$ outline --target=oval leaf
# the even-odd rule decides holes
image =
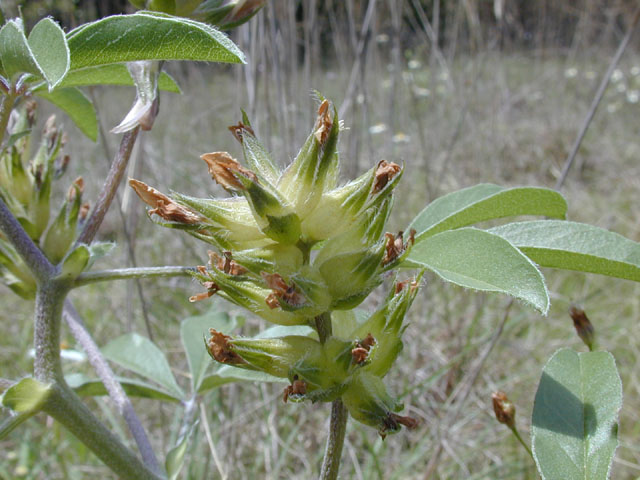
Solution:
[[[8,418],[0,424],[0,441],[4,438],[12,431],[22,423],[40,411],[47,400],[51,392],[51,385],[44,384],[32,378],[25,378],[13,385],[5,391],[1,398],[0,404],[18,414]]]
[[[64,77],[69,68],[70,62],[69,50],[67,44],[65,34],[58,24],[50,18],[44,18],[35,25],[29,34],[28,41],[31,51],[40,68],[44,77],[48,84],[50,90],[57,86]]]
[[[609,478],[610,469],[617,443],[618,413],[622,405],[622,387],[613,356],[607,352],[588,352],[578,353],[570,349],[563,349],[555,353],[544,368],[535,399],[532,421],[532,445],[535,460],[543,480],[561,479],[566,480],[601,480]]]
[[[110,342],[102,348],[103,355],[111,361],[131,371],[149,379],[162,386],[169,392],[179,398],[184,398],[184,393],[178,385],[172,373],[166,358],[160,349],[148,339],[135,333],[130,333],[117,338]]]
[[[70,32],[67,37],[71,56],[71,70],[94,66],[143,60],[188,60],[239,63],[244,62],[244,56],[237,46],[222,33],[206,24],[183,18],[155,12],[138,12],[131,15],[119,15],[107,17],[80,27]]]
[[[102,66],[80,69],[69,72],[58,86],[58,88],[100,85],[134,86],[134,83],[128,70],[125,64],[111,64]],[[182,93],[175,80],[166,72],[162,72],[158,79],[158,89],[174,93]]]
[[[97,116],[92,103],[78,88],[60,88],[50,92],[43,90],[36,91],[37,95],[46,99],[64,111],[84,134],[92,140],[96,142],[98,130]]]
[[[549,305],[549,299],[543,276],[531,261],[510,243],[499,236],[472,227],[443,232],[416,243],[411,250],[407,259],[401,266],[413,268],[426,268],[438,274],[442,279],[467,288],[484,291],[505,293],[532,305],[545,315]]]
[[[565,218],[567,207],[566,202],[560,194],[553,190],[534,187],[526,187],[506,188],[491,184],[481,184],[472,187],[457,191],[441,197],[429,204],[412,222],[410,227],[416,230],[416,239],[425,238],[446,230],[455,229],[488,220],[523,215],[538,215],[556,218]]]
[[[594,273],[640,282],[640,244],[610,231],[597,227],[575,222],[547,220],[512,223],[488,230],[504,238],[516,246],[526,255],[540,266]]]
[[[44,79],[44,75],[34,57],[28,44],[24,31],[23,24],[19,18],[14,20],[9,20],[0,30],[0,60],[2,63],[4,73],[8,78],[13,79],[22,73],[30,73]]]
[[[224,365],[212,375],[208,375],[203,379],[197,393],[202,393],[206,391],[220,386],[225,384],[239,381],[256,382],[265,382],[288,383],[288,379],[277,377],[261,372],[255,371]]]
[[[180,398],[166,391],[148,383],[134,379],[130,379],[122,377],[116,377],[116,379],[121,385],[128,396],[161,400],[173,402],[179,402]],[[64,377],[70,387],[80,396],[105,396],[109,394],[101,380],[89,378],[81,374],[71,374]]]

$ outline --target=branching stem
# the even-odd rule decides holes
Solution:
[[[190,272],[196,272],[195,267],[179,266],[165,266],[163,267],[143,267],[116,269],[88,272],[79,275],[75,281],[73,286],[74,288],[98,282],[127,279],[148,278],[177,277],[182,276],[186,277],[190,276]]]
[[[76,243],[90,244],[97,232],[115,196],[118,187],[126,170],[127,165],[137,138],[140,126],[124,134],[122,138],[119,150],[112,164],[102,190],[99,196],[96,204],[82,232],[78,238]]]

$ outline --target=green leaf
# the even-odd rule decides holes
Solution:
[[[111,64],[87,68],[71,71],[67,74],[57,88],[70,87],[76,87],[98,85],[134,86],[133,81],[125,64]],[[169,74],[162,72],[158,80],[158,85],[159,89],[174,93],[182,93],[175,80]]]
[[[567,206],[563,197],[555,191],[543,188],[527,187],[505,188],[497,185],[487,184],[481,184],[472,187],[457,191],[441,197],[429,204],[412,222],[410,227],[416,230],[416,241],[426,238],[442,231],[454,229],[488,220],[521,215],[540,215],[556,218],[565,218]]]
[[[85,270],[89,263],[91,254],[89,249],[86,245],[82,244],[66,255],[62,262],[62,268],[58,278],[74,279]]]
[[[38,90],[35,94],[49,101],[67,113],[71,119],[84,134],[92,140],[96,142],[98,131],[98,126],[96,113],[92,103],[79,89],[71,87],[72,88],[60,88],[48,93],[46,90]]]
[[[14,19],[7,22],[0,30],[0,57],[5,75],[13,80],[21,73],[30,73],[42,78],[44,77],[43,73],[35,59],[28,44],[21,19]]]
[[[43,407],[51,392],[51,386],[28,377],[13,385],[5,391],[1,398],[0,405],[10,409],[17,414],[7,419],[0,424],[0,441],[18,426],[32,416],[39,412]]]
[[[612,355],[607,352],[588,352],[578,353],[570,349],[562,349],[554,354],[544,368],[535,399],[532,421],[532,445],[535,460],[543,480],[551,479],[576,480],[600,480],[609,478],[610,469],[617,443],[618,413],[622,405],[622,384]]]
[[[411,250],[407,259],[401,266],[412,268],[426,268],[433,271],[445,280],[464,287],[482,291],[506,293],[533,306],[545,315],[550,304],[544,278],[532,261],[510,243],[499,236],[485,231],[472,228],[464,228],[443,232],[416,243]]]
[[[244,62],[244,55],[224,34],[206,24],[183,18],[155,12],[138,12],[134,14],[110,16],[82,26],[70,32],[67,37],[71,55],[71,70],[94,66],[143,60],[187,60],[240,63]]]
[[[135,333],[130,333],[114,339],[101,349],[106,358],[122,367],[147,378],[164,387],[168,392],[183,400],[184,393],[178,385],[172,373],[166,358],[160,349],[148,339]]]
[[[44,18],[35,25],[29,34],[28,41],[32,54],[39,66],[44,78],[47,82],[50,90],[57,86],[64,77],[69,68],[70,62],[69,50],[64,32],[56,22],[50,18]]]
[[[261,372],[255,371],[224,365],[213,374],[207,376],[203,379],[197,393],[202,393],[206,391],[220,386],[229,383],[241,381],[252,382],[267,382],[288,383],[287,379],[277,377]]]
[[[139,380],[120,377],[115,378],[120,383],[127,395],[134,397],[146,398],[174,402],[178,402],[182,399],[175,395],[148,383]],[[109,395],[101,380],[86,377],[82,374],[69,374],[64,377],[70,387],[80,396],[102,396]]]
[[[540,221],[518,222],[491,229],[492,233],[499,235],[509,241],[540,266],[593,273],[631,280],[640,281],[640,244],[613,232],[597,227],[575,222],[547,220],[549,221]]]
[[[176,480],[184,464],[184,459],[190,439],[198,423],[197,419],[189,428],[187,432],[180,438],[175,447],[168,452],[165,462],[165,467],[169,480]]]
[[[203,337],[208,336],[209,329],[212,328],[227,334],[236,328],[237,325],[235,319],[231,319],[227,313],[219,310],[216,303],[215,310],[213,309],[203,315],[190,317],[186,319],[181,323],[180,336],[187,358],[191,375],[191,383],[193,391],[197,391],[211,363],[211,359],[207,352],[203,341]]]

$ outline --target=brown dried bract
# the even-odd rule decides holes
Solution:
[[[409,246],[414,244],[415,240],[415,230],[411,229],[407,242],[403,242],[403,232],[401,231],[395,236],[389,232],[385,233],[386,243],[386,252],[382,262],[384,266],[397,259]]]
[[[276,302],[279,299],[292,306],[298,306],[303,305],[306,301],[305,297],[300,293],[297,290],[294,284],[288,285],[280,274],[276,273],[272,274],[265,272],[261,272],[262,277],[267,285],[274,292],[268,296],[266,300],[270,308],[275,308]]]
[[[388,162],[385,160],[381,160],[378,164],[375,174],[375,178],[372,191],[372,195],[377,193],[381,191],[397,173],[401,170],[400,166],[392,162]]]
[[[388,431],[397,431],[401,425],[402,425],[409,429],[414,429],[419,425],[419,421],[411,417],[398,415],[394,413],[389,413],[387,417],[383,422],[383,425],[379,432],[380,437],[384,440],[387,434],[385,433]]]
[[[88,215],[88,214],[90,210],[90,204],[88,203],[83,203],[80,208],[78,217],[80,222],[84,221]]]
[[[219,332],[212,328],[209,332],[211,336],[207,343],[208,351],[215,360],[221,363],[230,364],[247,364],[245,360],[232,350],[232,345],[229,344],[230,337]]]
[[[208,251],[209,259],[211,266],[216,268],[224,272],[224,273],[236,276],[237,275],[242,275],[247,273],[247,269],[240,265],[236,262],[232,260],[232,252],[228,251],[224,251],[223,256],[218,255],[217,253],[212,251]]]
[[[265,299],[265,301],[268,307],[273,310],[279,307],[280,307],[280,305],[278,297],[275,293],[271,292]]]
[[[362,340],[357,342],[356,343],[355,347],[351,350],[352,358],[354,364],[362,364],[367,360],[371,347],[376,344],[376,340],[371,333],[368,333],[366,337]]]
[[[511,428],[515,428],[515,406],[509,400],[506,394],[501,391],[497,391],[492,394],[492,402],[495,415],[497,420]]]
[[[256,175],[251,171],[243,167],[226,152],[214,152],[201,155],[201,158],[207,163],[210,174],[215,181],[228,191],[232,192],[245,189],[244,185],[237,177],[237,175],[242,175],[254,181],[258,181]]]
[[[195,224],[203,222],[205,219],[195,212],[179,204],[164,194],[142,182],[135,179],[129,179],[129,184],[143,201],[150,206],[155,208],[149,211],[149,215],[156,214],[166,220],[178,223],[187,224]]]
[[[203,286],[207,289],[207,291],[194,295],[189,298],[189,301],[193,303],[193,302],[200,301],[206,299],[210,297],[220,290],[219,286],[215,282],[211,281],[206,281],[208,282],[203,282]],[[199,266],[198,271],[203,274],[206,273],[206,268],[203,272],[200,268],[204,269],[204,267]]]
[[[243,143],[243,132],[247,132],[254,136],[256,135],[253,130],[250,126],[245,124],[239,121],[237,125],[229,126],[228,128],[236,139],[241,143]]]
[[[399,294],[405,288],[409,285],[410,293],[413,293],[419,286],[419,282],[414,279],[409,279],[404,281],[396,283],[395,288],[395,294]]]
[[[331,130],[333,122],[329,113],[329,101],[325,99],[320,105],[318,109],[318,116],[316,122],[314,126],[314,135],[318,142],[322,145],[324,145]]]
[[[78,177],[72,184],[69,189],[67,193],[67,199],[69,202],[73,202],[78,194],[82,195],[84,188],[84,181],[82,177]]]
[[[307,391],[307,384],[303,380],[299,380],[297,375],[295,375],[292,384],[286,387],[283,392],[283,399],[284,403],[287,403],[289,396],[294,395],[305,395]]]

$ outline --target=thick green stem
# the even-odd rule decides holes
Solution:
[[[35,348],[34,375],[36,379],[44,383],[51,383],[64,382],[60,359],[60,327],[63,304],[67,291],[67,285],[55,280],[48,280],[39,285],[36,297],[34,341]]]
[[[118,269],[89,272],[83,273],[77,277],[73,285],[74,288],[93,283],[125,279],[149,278],[175,277],[180,276],[189,277],[190,273],[196,271],[195,267],[177,266],[166,266],[162,267],[141,267]]]
[[[135,480],[151,479],[156,480],[164,478],[150,471],[133,452],[125,446],[99,421],[79,398],[64,383],[55,383],[52,393],[45,404],[44,411],[63,425],[75,436],[98,456],[119,478]]]
[[[320,475],[320,480],[335,480],[338,476],[348,417],[348,412],[342,401],[338,399],[332,402],[329,432]],[[332,333],[331,315],[329,311],[315,318],[316,327],[319,337],[320,343],[325,343]]]

